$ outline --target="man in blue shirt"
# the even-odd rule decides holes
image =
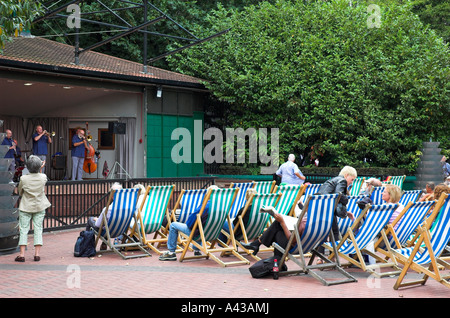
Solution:
[[[443,165],[443,169],[444,179],[445,179],[450,176],[450,164],[446,162],[447,159],[444,155],[441,160],[441,161]]]
[[[32,135],[33,149],[33,154],[37,156],[45,163],[46,161],[48,152],[47,145],[51,143],[52,141],[50,134],[47,133],[47,131],[43,130],[42,126],[38,125],[37,127],[36,125],[36,132]],[[45,165],[40,172],[45,173]]]
[[[72,160],[72,181],[78,180],[82,180],[83,168],[84,161],[85,155],[85,149],[88,148],[85,136],[84,135],[85,133],[83,129],[79,128],[75,134],[72,139],[72,148],[71,152]]]
[[[301,172],[297,165],[294,163],[295,159],[295,155],[291,154],[290,154],[288,158],[288,161],[282,164],[276,172],[276,174],[282,178],[281,181],[282,184],[290,184],[299,185],[303,184],[306,178]]]
[[[12,131],[8,129],[6,131],[5,129],[6,136],[3,141],[2,144],[3,145],[7,145],[9,146],[9,150],[8,151],[5,155],[4,158],[10,158],[14,159],[15,157],[14,155],[16,151],[16,144],[12,138]],[[15,172],[15,160],[12,160],[9,168],[8,171]]]

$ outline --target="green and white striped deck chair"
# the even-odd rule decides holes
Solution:
[[[335,262],[330,260],[317,249],[328,237],[334,246],[335,241],[331,230],[335,211],[340,194],[327,194],[323,195],[309,195],[306,200],[304,207],[292,232],[285,248],[273,242],[273,247],[280,251],[283,255],[279,263],[280,269],[288,258],[301,268],[298,270],[290,270],[283,272],[279,272],[281,276],[288,275],[294,273],[301,273],[310,275],[326,286],[357,281],[356,279],[342,268],[339,263],[339,259]],[[324,269],[335,269],[345,278],[341,279],[327,279],[326,275],[319,275],[320,270]],[[307,219],[304,230],[301,234],[298,230],[301,220],[305,217]],[[322,259],[326,263],[322,264],[314,264],[314,260],[316,256]],[[312,256],[307,264],[305,260],[305,253],[311,253]]]
[[[140,193],[140,189],[132,189],[111,190],[109,198],[106,207],[102,212],[102,222],[97,232],[94,228],[95,237],[96,235],[95,245],[97,245],[99,239],[107,245],[107,250],[103,251],[100,251],[100,253],[113,251],[124,259],[134,258],[152,255],[142,246],[142,241],[137,242],[127,234],[132,220],[136,218],[135,215],[137,200]],[[123,248],[131,248],[134,247],[138,247],[144,254],[134,254],[127,255],[121,252]],[[123,236],[122,242],[128,242],[124,243],[114,244],[113,239],[122,236]],[[107,214],[111,204],[111,210],[109,218],[107,218]]]
[[[239,188],[239,191],[233,204],[230,211],[230,219],[234,219],[241,208],[244,207],[246,200],[246,194],[247,190],[254,187],[255,186],[255,182],[246,182],[242,183],[232,183],[230,184],[230,188]]]
[[[391,248],[395,248],[398,249],[406,246],[411,237],[418,228],[420,224],[424,222],[427,214],[432,209],[435,204],[435,201],[425,201],[423,202],[409,202],[407,205],[392,223],[388,224],[386,234],[388,237]],[[382,253],[389,257],[390,255],[382,243],[382,238],[379,238],[377,242],[374,245],[375,251]]]
[[[174,190],[175,185],[168,185],[164,186],[148,186],[146,190],[146,195],[141,206],[138,211],[137,218],[143,243],[145,245],[157,253],[162,254],[158,249],[155,244],[166,243],[167,241],[167,237],[165,233],[163,233],[162,228],[163,221],[165,217],[170,218],[168,211],[168,205]],[[140,231],[135,226],[131,232],[133,235],[136,231]],[[153,234],[153,238],[147,238],[149,234]]]
[[[365,178],[363,177],[357,177],[353,182],[350,191],[349,195],[352,196],[356,196],[360,194],[361,188],[365,180]]]
[[[265,181],[255,182],[255,189],[257,193],[261,194],[272,193],[275,187],[276,181],[274,180],[272,181]]]
[[[420,196],[420,195],[422,192],[422,190],[408,190],[410,191],[405,191],[403,192],[399,202],[402,206],[406,206],[409,202],[416,202]]]
[[[406,178],[406,175],[402,175],[404,176],[389,176],[387,180],[389,182],[392,184],[396,185],[400,187],[400,189],[403,189],[403,184]]]
[[[413,246],[399,249],[393,249],[393,252],[398,262],[404,266],[394,286],[395,291],[401,287],[407,287],[415,285],[424,285],[430,277],[450,289],[450,274],[443,275],[440,268],[442,265],[445,269],[450,270],[450,264],[440,257],[450,239],[450,196],[447,194],[441,194],[438,204],[441,199],[445,200],[441,209],[436,203],[436,206],[439,210],[439,218],[436,219],[431,230],[430,229],[433,222],[426,221],[419,227],[417,240]],[[403,282],[406,275],[411,270],[423,275],[421,279],[413,281]]]
[[[226,189],[209,189],[202,204],[201,209],[194,224],[189,236],[181,233],[184,248],[179,260],[181,262],[188,259],[211,258],[219,264],[223,266],[242,264],[249,264],[249,261],[237,252],[236,242],[233,235],[230,236],[231,239],[230,246],[218,239],[226,219],[230,225],[231,223],[229,213],[238,192],[238,188],[230,188]],[[235,261],[224,262],[214,253],[226,253],[229,252],[239,260]],[[192,256],[186,257],[186,252],[188,251],[190,244],[194,245],[204,254],[199,256]],[[210,203],[209,212],[205,223],[203,226],[201,217],[204,212],[208,200]],[[199,234],[196,238],[196,230],[199,229]]]
[[[246,204],[242,213],[238,217],[238,222],[233,230],[238,247],[242,248],[244,252],[251,256],[257,260],[261,259],[257,256],[253,255],[251,251],[244,248],[240,243],[241,240],[247,243],[259,237],[264,231],[269,220],[270,215],[267,213],[260,213],[259,211],[262,206],[272,206],[277,208],[277,203],[282,195],[279,191],[278,193],[268,193],[262,194],[258,193],[250,197]],[[260,249],[260,252],[270,251],[274,250],[271,247],[267,249]],[[244,223],[244,218],[248,213],[248,219],[245,225]],[[235,235],[237,231],[239,231],[239,235]]]
[[[363,211],[340,241],[336,242],[337,246],[338,256],[348,261],[348,262],[378,277],[394,275],[400,273],[400,269],[397,265],[396,261],[388,262],[384,259],[370,250],[366,249],[380,234],[382,238],[387,250],[390,254],[392,260],[392,254],[388,239],[385,233],[385,229],[392,215],[397,208],[399,204],[394,204],[372,205],[368,204]],[[376,259],[377,264],[366,265],[362,254],[364,253]],[[330,243],[326,243],[322,245],[331,251],[329,258],[333,259],[336,255]],[[394,271],[386,272],[381,272],[381,269],[386,267],[394,269]],[[356,255],[355,259],[351,255]]]
[[[286,215],[295,216],[295,206],[303,194],[305,190],[305,185],[304,184],[300,185],[282,185],[275,188],[274,193],[281,193],[282,195],[278,202],[277,207],[277,212],[281,214]]]

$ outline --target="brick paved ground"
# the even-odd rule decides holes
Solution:
[[[227,300],[252,299],[265,302],[271,299],[306,298],[389,298],[394,299],[417,298],[449,298],[450,290],[430,279],[425,286],[404,289],[397,291],[393,289],[395,278],[376,279],[358,269],[348,269],[358,280],[358,282],[331,286],[324,286],[313,278],[306,275],[282,277],[278,280],[269,279],[253,279],[248,270],[249,265],[241,265],[230,267],[222,267],[212,260],[193,260],[181,262],[161,262],[154,252],[152,257],[124,260],[113,253],[98,255],[92,258],[73,258],[73,246],[81,229],[45,233],[40,262],[33,262],[32,236],[30,236],[25,263],[18,263],[13,260],[17,254],[0,255],[0,298],[119,298],[182,298],[184,304],[199,298],[212,298],[218,301]],[[333,271],[321,272],[331,278],[337,274]],[[288,261],[291,270],[297,265]],[[250,258],[251,264],[256,262]]]

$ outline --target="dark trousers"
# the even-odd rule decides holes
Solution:
[[[262,244],[268,247],[272,247],[272,243],[276,242],[280,247],[285,248],[289,240],[284,233],[283,229],[278,221],[274,221],[260,237],[259,239]],[[278,250],[274,247],[274,257],[278,260],[280,260],[283,254]]]

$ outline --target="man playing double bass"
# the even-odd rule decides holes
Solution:
[[[83,167],[85,156],[85,149],[88,149],[87,141],[86,141],[84,129],[78,128],[77,133],[73,136],[72,141],[72,148],[71,152],[72,160],[72,181],[78,180],[82,180],[83,171]]]

